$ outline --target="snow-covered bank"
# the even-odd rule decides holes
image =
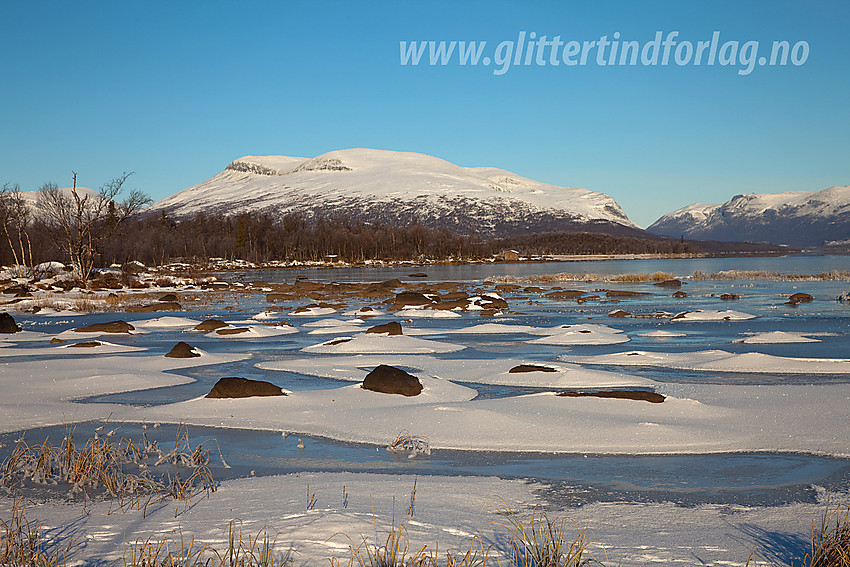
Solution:
[[[195,550],[205,545],[217,551],[227,550],[229,523],[236,518],[245,538],[266,530],[275,541],[275,551],[306,567],[324,565],[333,557],[346,563],[350,556],[349,546],[384,544],[394,519],[396,528],[402,524],[411,554],[423,546],[442,557],[447,550],[465,552],[472,546],[489,556],[488,564],[504,565],[509,552],[510,535],[499,512],[509,507],[525,519],[533,507],[546,508],[551,517],[567,518],[566,538],[572,538],[585,528],[591,554],[609,565],[644,566],[666,564],[725,566],[744,566],[751,554],[762,564],[765,559],[778,566],[799,563],[808,549],[812,520],[818,520],[825,508],[824,502],[792,504],[778,508],[713,505],[683,507],[668,503],[596,503],[577,508],[563,507],[548,499],[548,487],[544,484],[484,477],[417,477],[412,518],[408,513],[415,480],[409,476],[350,473],[304,473],[282,476],[249,478],[225,482],[209,498],[196,500],[188,513],[173,502],[148,505],[144,511],[137,509],[121,512],[107,502],[89,503],[84,515],[81,503],[31,502],[26,506],[29,521],[42,521],[47,537],[56,537],[64,544],[72,543],[68,565],[118,562],[136,541],[164,538],[186,545],[194,537]],[[10,497],[0,497],[0,517],[7,518],[11,507]],[[315,506],[308,510],[306,494],[315,496]],[[839,504],[833,495],[831,505]]]

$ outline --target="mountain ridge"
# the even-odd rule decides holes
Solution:
[[[818,247],[832,242],[850,239],[850,186],[834,186],[818,191],[792,191],[777,193],[752,193],[736,195],[723,204],[693,204],[664,215],[648,227],[646,231],[662,236],[677,237],[682,236],[687,239],[733,241],[770,242],[776,244],[803,247]]]
[[[463,233],[479,233],[487,237],[544,231],[585,229],[644,234],[610,196],[584,189],[561,187],[529,179],[496,167],[463,167],[427,154],[356,148],[329,152],[313,158],[281,156],[244,156],[233,161],[219,174],[162,200],[147,208],[148,212],[161,212],[178,217],[202,212],[233,213],[260,211],[278,214],[298,213],[308,217],[342,215],[358,221],[397,224],[419,223],[434,228],[444,228]]]

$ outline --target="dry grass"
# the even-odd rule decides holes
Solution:
[[[430,444],[427,438],[422,436],[415,436],[406,430],[402,430],[391,444],[386,447],[387,451],[398,455],[407,454],[408,458],[414,458],[420,455],[429,456],[431,453]]]
[[[703,281],[717,280],[724,281],[755,280],[786,281],[846,281],[850,280],[850,272],[844,271],[834,270],[830,272],[824,272],[817,274],[784,274],[775,272],[763,271],[728,270],[711,273],[706,273],[700,270],[696,270],[692,276],[692,280]]]
[[[658,271],[651,273],[633,273],[621,274],[613,276],[607,276],[607,281],[616,282],[657,282],[676,279],[676,274]]]
[[[505,523],[496,523],[511,532],[510,563],[518,567],[579,567],[593,565],[606,565],[591,555],[587,548],[591,542],[586,537],[586,530],[579,530],[576,525],[577,535],[573,538],[567,536],[567,519],[550,518],[546,513],[535,509],[527,520],[520,518],[518,514],[507,506],[503,500],[504,508],[498,511],[505,519]]]
[[[282,567],[295,564],[289,552],[277,552],[275,548],[277,543],[277,536],[272,537],[267,529],[262,529],[255,535],[245,534],[241,520],[232,520],[229,525],[228,548],[222,551],[216,550],[207,545],[197,546],[193,536],[187,542],[180,531],[179,540],[160,536],[137,541],[125,549],[122,559],[124,567]]]
[[[395,524],[394,505],[390,529],[386,532],[380,531],[375,521],[374,533],[371,540],[362,536],[357,546],[349,536],[349,548],[350,556],[346,567],[442,567],[486,567],[489,556],[489,548],[485,549],[480,539],[476,536],[465,551],[451,549],[441,554],[437,544],[431,552],[425,544],[420,547],[411,547],[406,525],[403,523]],[[339,560],[331,559],[332,567],[339,567]]]
[[[590,273],[576,274],[567,272],[554,274],[533,275],[524,277],[508,276],[488,277],[484,283],[517,283],[521,284],[536,283],[579,282],[630,282],[634,283],[663,281],[678,278],[674,273],[660,272],[638,273],[606,274]],[[813,274],[793,274],[764,271],[729,270],[707,273],[697,269],[689,279],[696,281],[728,281],[751,280],[790,281],[850,281],[850,272],[837,270]]]
[[[840,505],[833,512],[828,504],[818,527],[813,521],[811,554],[805,556],[801,567],[850,567],[850,520],[850,508],[845,507],[843,513]]]
[[[208,467],[210,450],[204,448],[205,442],[192,449],[188,439],[188,430],[182,426],[178,430],[174,449],[166,454],[153,442],[149,441],[143,427],[141,440],[137,443],[125,439],[115,440],[114,435],[117,428],[103,434],[105,423],[80,447],[74,440],[75,426],[68,425],[62,442],[54,447],[48,439],[36,446],[29,446],[21,436],[10,454],[0,465],[0,484],[8,490],[33,486],[66,486],[70,497],[80,492],[85,495],[104,493],[119,500],[120,507],[124,508],[123,498],[130,498],[129,504],[139,504],[134,498],[142,495],[168,497],[184,502],[188,508],[192,497],[202,492],[214,492],[217,486]],[[165,463],[186,469],[191,472],[185,481],[168,473],[155,476],[152,470]],[[134,468],[136,472],[127,472],[127,468]]]
[[[85,313],[93,313],[103,311],[103,302],[86,297],[82,297],[72,300],[72,304],[71,309],[78,312]]]
[[[427,545],[412,548],[405,521],[396,524],[395,507],[394,499],[389,529],[379,529],[377,519],[373,512],[373,533],[371,537],[360,536],[358,541],[345,534],[335,534],[345,537],[349,543],[349,556],[346,567],[442,567],[486,567],[489,556],[489,547],[485,549],[479,537],[474,536],[465,550],[451,549],[441,553],[437,543],[431,551]],[[339,567],[341,563],[338,558],[330,558],[331,567]]]
[[[16,499],[13,504],[11,519],[7,522],[0,520],[0,565],[27,567],[60,567],[66,564],[65,557],[70,548],[70,543],[67,548],[61,548],[58,544],[53,545],[45,536],[39,522],[32,523],[27,519],[25,510],[20,500]]]

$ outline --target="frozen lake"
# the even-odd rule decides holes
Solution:
[[[837,385],[850,383],[850,375],[842,370],[812,373],[779,367],[721,369],[657,364],[614,367],[602,357],[630,351],[668,355],[722,351],[731,355],[758,353],[768,356],[843,360],[847,355],[850,307],[834,299],[850,288],[848,281],[812,280],[685,280],[686,298],[671,298],[674,289],[641,282],[547,280],[555,273],[607,275],[663,271],[686,279],[697,270],[707,274],[724,270],[757,270],[787,274],[819,274],[850,269],[849,257],[790,257],[784,258],[601,261],[559,263],[256,271],[221,274],[222,279],[238,282],[292,283],[300,279],[315,282],[373,282],[396,278],[409,283],[460,282],[473,294],[478,288],[492,290],[497,282],[516,279],[521,286],[561,287],[601,295],[601,299],[579,303],[532,292],[500,292],[511,307],[485,319],[472,311],[455,318],[406,318],[401,313],[386,313],[363,322],[360,328],[402,318],[406,335],[463,346],[463,352],[423,355],[440,368],[463,367],[464,371],[442,376],[472,390],[472,401],[501,400],[554,391],[550,385],[490,383],[464,375],[475,364],[506,359],[542,364],[579,359],[587,370],[624,372],[682,396],[695,386]],[[526,478],[547,483],[549,499],[574,503],[614,500],[772,504],[812,500],[813,486],[846,491],[850,462],[841,455],[816,455],[765,445],[756,452],[723,451],[714,454],[652,456],[610,455],[603,444],[596,450],[575,450],[567,443],[555,453],[507,444],[499,451],[436,449],[428,459],[398,459],[387,453],[381,444],[344,442],[306,430],[291,430],[285,440],[276,432],[218,429],[197,424],[192,433],[202,439],[215,437],[234,468],[221,475],[275,474],[302,470],[388,472],[408,474],[495,475],[507,478]],[[144,368],[146,360],[183,340],[211,354],[250,354],[246,359],[170,371],[191,380],[180,385],[82,397],[84,403],[154,408],[201,397],[224,375],[267,380],[293,393],[327,391],[351,386],[350,380],[338,380],[323,365],[341,355],[304,353],[300,350],[335,337],[337,333],[313,334],[321,321],[337,320],[340,325],[355,318],[344,313],[368,304],[380,308],[379,300],[348,301],[345,309],[331,315],[294,317],[290,311],[312,300],[288,301],[282,310],[271,312],[264,293],[225,293],[202,310],[178,315],[199,320],[212,317],[239,324],[267,322],[253,318],[264,312],[270,321],[293,324],[300,332],[274,337],[234,340],[188,332],[182,327],[147,329],[144,334],[108,337],[110,342],[145,349],[124,355],[126,368]],[[586,323],[609,326],[628,342],[575,344],[545,344],[528,328],[543,329]],[[115,319],[115,313],[62,317],[21,316],[23,327],[49,336],[80,325]],[[734,310],[755,317],[738,321],[720,320],[696,321],[649,317],[608,317],[615,308],[637,315],[667,312]],[[56,359],[52,353],[28,354],[24,349],[41,344],[35,339],[19,343],[20,353],[3,352],[6,364]],[[750,344],[742,340],[778,331],[806,337],[813,342]],[[517,327],[520,331],[481,332],[464,330],[484,322]],[[789,294],[809,292],[815,301],[794,306],[784,305]],[[605,296],[606,290],[629,290],[648,294],[614,300]],[[29,441],[58,433],[56,427],[27,432]],[[130,323],[151,320],[151,314],[121,314]],[[388,364],[405,352],[386,352]],[[304,438],[305,450],[295,450],[296,438]],[[5,435],[6,452],[17,433]],[[723,293],[736,294],[739,300],[721,300]],[[424,270],[428,277],[409,277]],[[272,423],[258,429],[275,429]]]

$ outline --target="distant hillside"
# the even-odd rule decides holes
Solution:
[[[773,194],[753,194],[737,195],[725,203],[718,205],[694,204],[665,215],[648,227],[647,231],[660,235],[706,240],[767,242],[798,247],[816,247],[850,239],[850,186],[835,187],[816,192],[798,191]]]
[[[609,195],[582,189],[560,187],[524,178],[508,171],[489,167],[465,168],[425,154],[365,149],[352,149],[330,152],[312,159],[278,156],[247,156],[234,161],[214,177],[160,201],[147,210],[151,213],[164,212],[173,218],[188,217],[200,212],[207,214],[267,213],[279,217],[296,213],[307,218],[340,216],[359,222],[406,226],[416,222],[433,229],[447,229],[458,234],[474,234],[486,237],[498,237],[549,231],[584,231],[636,235],[643,234]]]

